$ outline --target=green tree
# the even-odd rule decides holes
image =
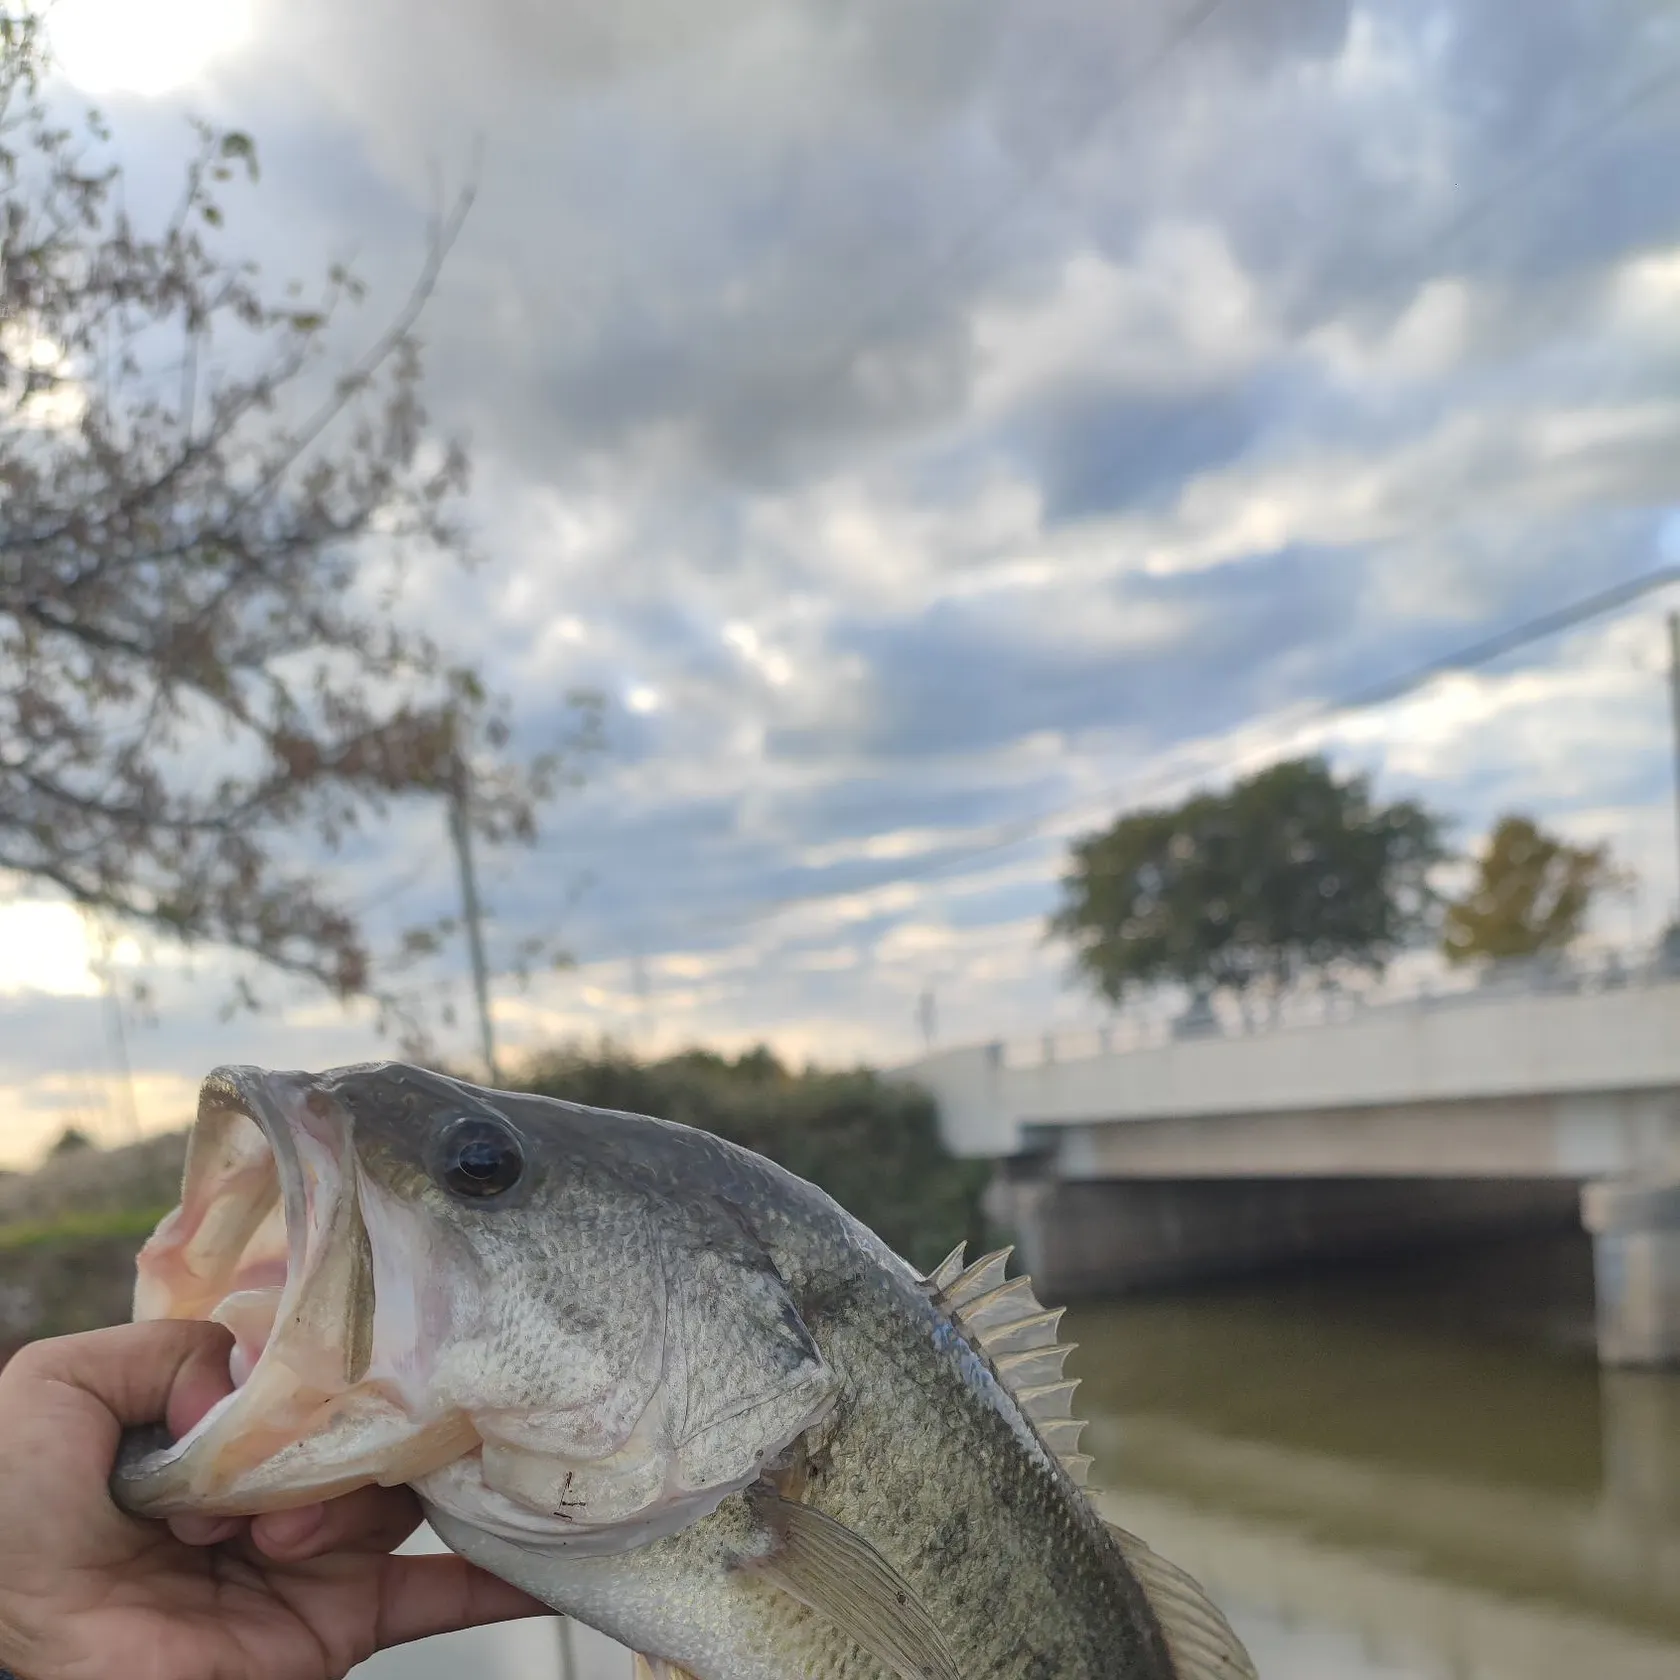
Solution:
[[[413,296],[357,361],[335,365],[334,318],[361,295],[354,277],[335,269],[314,293],[266,291],[251,265],[223,250],[224,193],[258,173],[254,145],[243,133],[199,127],[174,214],[153,231],[135,224],[98,115],[71,129],[57,121],[41,92],[48,65],[38,9],[0,0],[0,871],[55,887],[72,901],[194,941],[214,941],[351,995],[373,988],[372,961],[355,913],[308,863],[408,794],[443,796],[462,756],[474,755],[474,820],[486,840],[530,840],[538,804],[558,780],[558,758],[511,762],[505,713],[471,672],[392,619],[387,587],[418,557],[472,558],[461,511],[468,459],[428,425],[415,327],[467,205],[439,219]]]
[[[1530,817],[1514,814],[1499,819],[1476,860],[1474,881],[1464,895],[1447,906],[1443,926],[1443,949],[1450,962],[1521,959],[1564,950],[1578,938],[1595,898],[1620,879],[1607,846],[1577,847],[1544,830]]]
[[[750,1050],[733,1060],[699,1049],[647,1064],[606,1046],[595,1052],[572,1048],[541,1059],[519,1082],[523,1088],[588,1104],[650,1114],[712,1132],[757,1151],[819,1185],[911,1262],[930,1269],[960,1241],[981,1242],[986,1235],[980,1200],[990,1166],[953,1159],[940,1139],[934,1102],[925,1092],[866,1071],[787,1070],[766,1047]]]
[[[1337,777],[1321,757],[1280,763],[1219,793],[1201,792],[1177,807],[1132,813],[1074,844],[1051,934],[1073,944],[1078,969],[1102,996],[1117,1002],[1133,989],[1177,981],[1195,990],[1282,993],[1306,974],[1345,965],[1377,971],[1427,924],[1433,903],[1428,874],[1442,856],[1439,819],[1415,802],[1377,803],[1364,776]]]
[[[1672,973],[1680,974],[1680,919],[1668,924],[1659,937],[1657,943],[1657,954],[1658,960],[1665,970]]]

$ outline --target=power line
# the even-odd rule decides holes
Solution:
[[[1680,567],[1668,566],[1606,590],[1437,660],[1407,675],[1309,710],[1293,724],[1296,729],[1395,700],[1449,671],[1475,669],[1507,653],[1559,633],[1680,580]],[[688,929],[722,925],[751,925],[807,904],[832,901],[926,878],[956,864],[1039,837],[1050,824],[1092,804],[1151,797],[1186,783],[1235,770],[1255,754],[1190,776],[1183,772],[1144,791],[1118,790],[1087,797],[1043,815],[1002,825],[986,838],[954,852],[948,851],[865,886],[795,894],[743,913],[702,917],[680,924]],[[1671,64],[1638,83],[1477,198],[1424,243],[1417,255],[1425,259],[1454,242],[1514,197],[1593,144],[1665,90],[1680,83],[1680,64]],[[1057,157],[946,253],[928,274],[963,261],[1060,163]],[[1208,0],[1189,14],[1145,68],[1151,74],[1206,22],[1222,0]],[[1089,112],[1076,129],[1084,141],[1110,109],[1106,101]],[[1392,278],[1366,295],[1369,303],[1395,282]],[[856,345],[845,351],[843,361],[856,354]]]
[[[1606,614],[1634,600],[1680,582],[1680,565],[1666,566],[1478,642],[1375,687],[1309,707],[1290,723],[1294,732],[1389,703],[1421,689],[1440,675],[1481,668],[1499,657]],[[1038,836],[1053,823],[1095,804],[1108,809],[1129,796],[1135,801],[1235,772],[1276,746],[1257,748],[1212,767],[1166,775],[1145,791],[1114,789],[1073,801],[1030,821],[1011,825],[1013,833],[976,844],[953,856],[958,862]],[[947,853],[921,874],[934,873],[954,859]],[[911,877],[907,870],[898,879]]]
[[[1408,675],[1309,712],[1296,728],[1342,713],[1365,709],[1397,698],[1448,670],[1473,668],[1601,614],[1680,579],[1680,567],[1666,567],[1495,636]],[[1601,138],[1665,90],[1680,83],[1680,62],[1660,68],[1535,155],[1521,168],[1480,195],[1419,247],[1419,259],[1436,254],[1516,196]],[[794,895],[743,916],[705,918],[700,925],[758,921],[806,903],[822,902],[926,877],[950,865],[1036,837],[1047,823],[1093,801],[1083,800],[1043,817],[1005,825],[995,835],[958,853],[942,853],[923,868],[908,868],[868,887]],[[1221,0],[1211,0],[1190,12],[1143,72],[1152,73],[1208,20]],[[1079,125],[1089,137],[1106,111],[1107,105],[1095,107]],[[1000,208],[999,222],[1026,196],[1024,192]],[[1392,279],[1365,296],[1368,303],[1381,294]],[[960,260],[965,245],[961,240],[949,255]],[[1039,174],[1042,180],[1055,166],[1054,161]],[[981,242],[982,228],[975,228],[975,243]]]
[[[1278,747],[1278,740],[1193,771],[1178,771],[1081,797],[1042,813],[997,826],[984,838],[860,886],[795,894],[748,911],[708,915],[677,924],[684,931],[723,925],[752,925],[806,905],[859,896],[936,875],[947,869],[1046,835],[1054,825],[1089,807],[1110,810],[1123,803],[1136,803],[1239,771]],[[1291,733],[1402,699],[1443,675],[1480,668],[1505,655],[1605,615],[1654,592],[1680,583],[1680,565],[1667,565],[1487,637],[1380,684],[1310,706],[1287,722]]]
[[[862,885],[792,894],[752,909],[685,918],[676,927],[688,933],[716,926],[751,926],[804,906],[855,897],[934,876],[947,869],[1047,835],[1057,823],[1085,809],[1113,809],[1239,772],[1278,746],[1277,740],[1191,771],[1179,770],[1083,796],[1041,813],[999,825],[985,837]],[[1286,722],[1292,733],[1400,700],[1441,676],[1481,668],[1503,656],[1606,615],[1643,597],[1680,583],[1680,564],[1661,567],[1479,640],[1392,679],[1304,709]],[[462,902],[473,906],[467,918],[484,1058],[494,1067],[487,1007],[487,983],[506,974],[490,974],[484,957],[470,847],[461,854],[456,806],[451,800],[450,827],[462,868]],[[1674,686],[1676,745],[1676,799],[1680,802],[1680,645],[1677,641]],[[638,975],[635,987],[644,1008],[647,1000],[644,941],[636,941],[632,961]]]
[[[1436,676],[1457,670],[1475,669],[1511,652],[1604,615],[1649,594],[1680,581],[1680,564],[1661,567],[1610,587],[1580,601],[1494,635],[1421,668],[1405,678],[1380,684],[1354,695],[1336,708],[1339,712],[1367,709],[1397,697]]]
[[[1105,120],[1205,26],[1224,0],[1203,0],[1186,14],[1136,72],[1089,103],[1055,150],[899,291],[895,303],[876,313],[872,324],[817,362],[819,371],[845,367],[911,294],[963,265],[1054,174],[1069,153],[1086,144]],[[1498,634],[1391,681],[1306,711],[1291,724],[1295,730],[1398,699],[1448,671],[1473,669],[1680,580],[1680,567],[1667,567]],[[1170,788],[1232,771],[1257,755],[1258,749],[1239,759],[1193,773],[1177,772],[1154,783],[1087,796],[1047,813],[998,826],[985,838],[863,886],[794,894],[748,912],[691,919],[680,925],[686,929],[758,923],[804,905],[855,896],[928,877],[987,853],[1007,849],[1045,834],[1051,825],[1089,806],[1158,796]],[[1680,63],[1659,69],[1560,137],[1457,213],[1417,250],[1416,259],[1425,259],[1454,242],[1498,210],[1506,201],[1535,185],[1680,80]],[[1408,275],[1390,275],[1362,299],[1369,303],[1393,286],[1411,283]]]
[[[1634,85],[1486,191],[1444,224],[1417,250],[1416,260],[1426,260],[1464,235],[1514,197],[1556,170],[1680,80],[1680,64],[1669,64]],[[1472,668],[1607,611],[1680,577],[1680,569],[1668,568],[1495,636],[1403,677],[1310,712],[1297,724],[1298,728],[1340,712],[1362,709],[1396,698],[1447,670]],[[807,903],[823,902],[929,876],[952,864],[1037,837],[1047,823],[1106,796],[1111,804],[1118,793],[1081,801],[1045,816],[1004,825],[991,836],[957,853],[943,852],[923,867],[910,867],[867,887],[793,895],[741,916],[710,916],[683,924],[688,927],[759,921]],[[925,279],[963,261],[1059,165],[1060,155],[1052,158],[926,272]],[[1208,0],[1189,12],[1122,95],[1155,71],[1208,21],[1222,0]],[[1115,103],[1107,97],[1087,111],[1073,131],[1076,144],[1084,144]],[[1397,281],[1391,277],[1364,297],[1369,303]],[[855,344],[840,359],[845,362],[858,351]]]

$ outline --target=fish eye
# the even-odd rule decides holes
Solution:
[[[446,1130],[437,1154],[436,1176],[444,1187],[459,1198],[484,1200],[500,1196],[512,1189],[522,1178],[526,1160],[519,1140],[507,1125],[481,1116],[458,1119]]]

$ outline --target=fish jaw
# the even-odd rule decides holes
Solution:
[[[210,1319],[227,1325],[235,1339],[229,1367],[235,1390],[173,1446],[121,1463],[112,1483],[118,1501],[137,1515],[156,1517],[188,1513],[250,1515],[312,1502],[376,1482],[391,1485],[427,1475],[479,1445],[470,1419],[457,1410],[428,1411],[423,1383],[412,1381],[412,1349],[376,1349],[377,1266],[348,1112],[311,1076],[229,1066],[212,1072],[202,1087],[179,1207],[163,1221],[138,1257],[134,1318]]]

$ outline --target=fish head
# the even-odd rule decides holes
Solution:
[[[134,1317],[215,1319],[232,1332],[231,1393],[178,1442],[120,1464],[112,1487],[137,1515],[252,1514],[331,1497],[364,1485],[410,1483],[433,1505],[511,1540],[611,1551],[687,1526],[749,1480],[830,1405],[836,1386],[780,1275],[728,1199],[647,1164],[664,1124],[522,1094],[494,1092],[404,1064],[373,1064],[308,1075],[229,1066],[212,1072],[202,1089],[179,1203],[139,1255]]]

